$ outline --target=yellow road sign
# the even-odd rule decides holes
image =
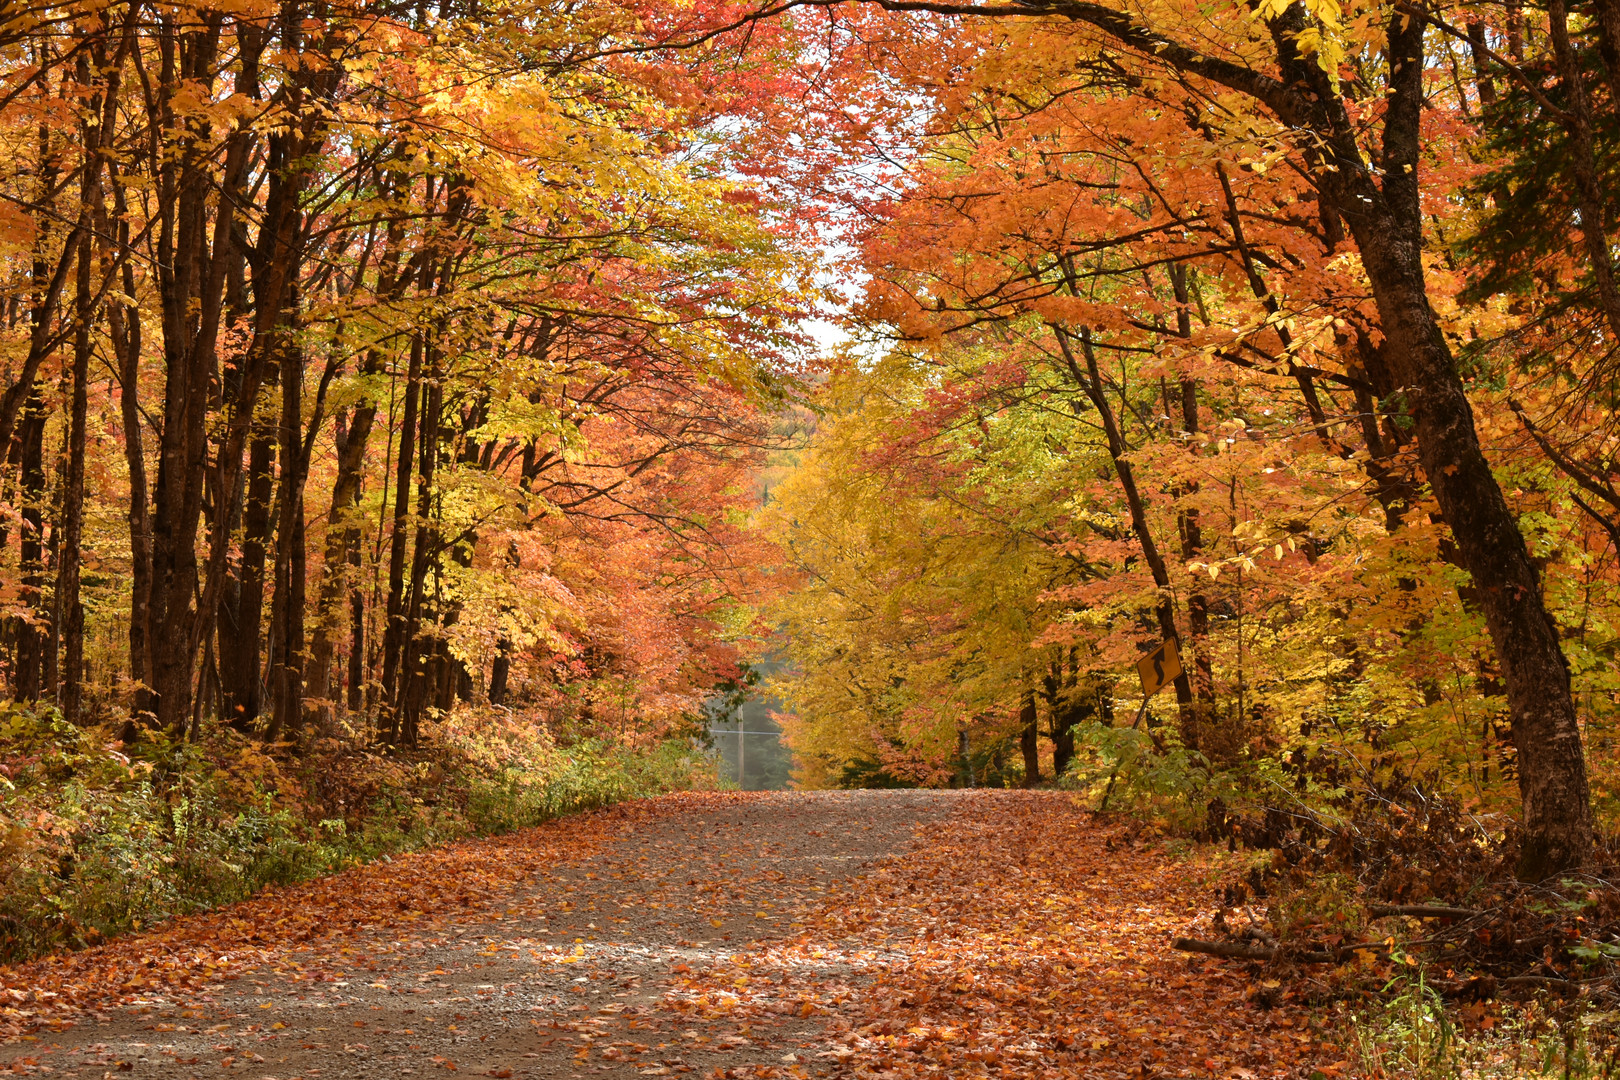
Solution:
[[[1176,639],[1171,638],[1143,657],[1137,664],[1145,697],[1150,697],[1183,673]]]

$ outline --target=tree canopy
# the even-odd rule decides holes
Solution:
[[[0,596],[0,655],[9,695],[120,742],[253,739],[296,758],[324,740],[404,753],[458,715],[516,715],[534,731],[633,748],[700,734],[703,701],[769,654],[801,783],[1072,784],[1108,798],[1167,797],[1208,826],[1285,801],[1331,818],[1361,800],[1447,799],[1516,838],[1522,874],[1535,878],[1582,863],[1612,818],[1617,543],[1615,206],[1620,6],[1265,0],[1232,6],[1074,0],[786,0],[782,3],[366,4],[271,0],[225,5],[76,0],[0,9]],[[1134,682],[1137,659],[1174,639],[1185,667],[1156,704]],[[837,323],[838,345],[816,349],[816,319]]]

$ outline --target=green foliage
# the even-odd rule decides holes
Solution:
[[[1456,1028],[1438,992],[1427,981],[1420,968],[1415,977],[1393,980],[1385,989],[1385,997],[1378,1009],[1358,1018],[1354,1027],[1357,1049],[1366,1075],[1384,1077],[1409,1077],[1413,1080],[1437,1080],[1456,1076],[1458,1042]]]
[[[685,740],[666,740],[648,751],[634,750],[599,741],[582,742],[568,749],[561,766],[545,773],[510,764],[494,774],[475,774],[470,778],[465,813],[470,828],[480,835],[497,834],[532,826],[563,815],[593,809],[629,799],[693,786],[695,753]]]
[[[1075,728],[1077,756],[1060,781],[1065,787],[1095,795],[1098,800],[1111,784],[1110,807],[1154,809],[1170,814],[1176,825],[1196,829],[1202,822],[1193,820],[1212,799],[1229,804],[1238,799],[1241,789],[1237,772],[1216,767],[1202,754],[1183,745],[1171,729],[1161,728],[1151,734],[1139,728],[1092,723]]]
[[[1449,1008],[1419,967],[1413,974],[1390,981],[1379,1004],[1353,1017],[1354,1047],[1362,1075],[1383,1080],[1509,1080],[1521,1077],[1556,1077],[1562,1080],[1610,1080],[1617,1065],[1616,1014],[1591,1009],[1580,1002],[1534,1001],[1501,1013],[1488,1004]]]
[[[7,704],[0,713],[0,963],[89,944],[179,915],[245,898],[268,885],[294,882],[379,858],[468,836],[496,834],[631,798],[698,786],[713,770],[683,739],[635,749],[592,741],[557,748],[542,731],[522,732],[464,716],[442,726],[442,741],[411,756],[363,752],[332,742],[289,764],[228,731],[201,743],[174,742],[152,733],[127,751],[100,731],[75,729],[52,711]]]

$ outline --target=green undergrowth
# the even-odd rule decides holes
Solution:
[[[671,791],[713,786],[714,764],[683,739],[631,748],[587,740],[561,746],[541,727],[502,712],[458,712],[435,726],[432,742],[409,751],[393,751],[338,736],[273,747],[226,730],[192,743],[150,735],[125,748],[106,729],[71,727],[51,710],[0,705],[0,962],[13,962],[53,951],[83,947],[184,914],[247,898],[266,886],[304,880],[388,856],[475,836],[496,835],[620,801]]]
[[[1480,1002],[1467,1004],[1447,1003],[1420,971],[1391,982],[1379,1000],[1354,1012],[1349,1021],[1357,1073],[1373,1080],[1509,1080],[1532,1077],[1565,1080],[1610,1080],[1620,1061],[1620,1017],[1584,999],[1551,996],[1515,1003]]]

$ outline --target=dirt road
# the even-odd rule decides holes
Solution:
[[[72,1077],[248,1077],[265,1080],[468,1075],[524,1078],[891,1076],[1301,1076],[1333,1054],[1286,1008],[1261,1015],[1243,1005],[1236,976],[1167,953],[1165,939],[1198,921],[1185,870],[1158,852],[1136,851],[1129,826],[1094,827],[1059,793],[889,791],[690,797],[661,812],[630,813],[583,857],[553,861],[505,890],[481,893],[464,909],[419,916],[381,884],[351,888],[352,901],[325,900],[324,922],[346,919],[357,927],[322,938],[320,924],[298,930],[312,945],[263,949],[250,969],[216,956],[221,972],[169,990],[158,977],[143,991],[135,942],[104,962],[133,970],[106,982],[125,989],[123,1002],[62,1030],[37,1029],[28,1041],[0,1048],[0,1070]],[[208,927],[223,950],[230,934],[274,934],[290,908],[286,897],[249,901]],[[77,980],[99,971],[95,957],[76,956]],[[498,840],[478,849],[483,860],[503,858]]]

